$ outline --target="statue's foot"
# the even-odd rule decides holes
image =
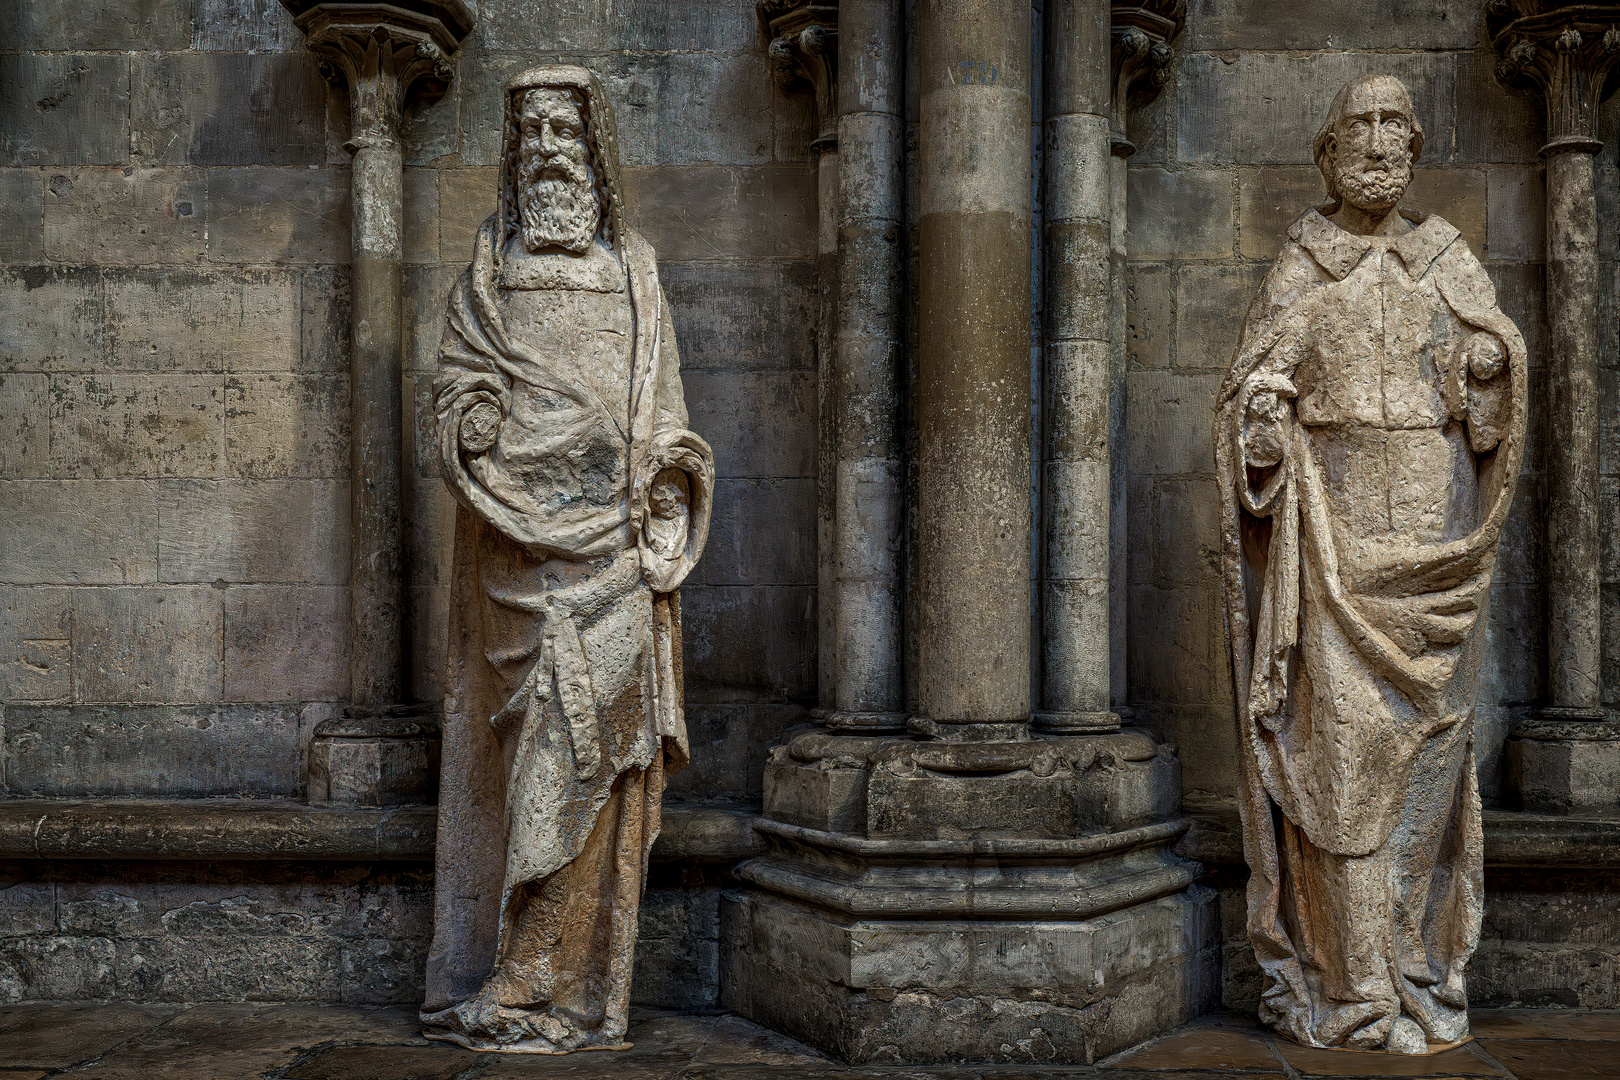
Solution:
[[[1411,1055],[1426,1055],[1429,1051],[1426,1035],[1422,1029],[1414,1020],[1404,1015],[1395,1018],[1391,1026],[1384,1049],[1389,1053]]]
[[[482,994],[446,1009],[420,1015],[424,1036],[430,1040],[445,1041],[477,1051],[514,1053],[563,1054],[581,1050],[609,1050],[628,1049],[631,1044],[624,1042],[605,1043],[598,1039],[598,1033],[580,1029],[569,1020],[546,1009],[525,1009],[506,1006]]]

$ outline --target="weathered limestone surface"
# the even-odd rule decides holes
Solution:
[[[1217,980],[1214,893],[1192,884],[1196,870],[1167,849],[1187,827],[1175,818],[1180,784],[1175,756],[1142,732],[974,743],[860,737],[812,728],[771,752],[760,831],[771,849],[735,870],[748,889],[726,895],[722,913],[722,1001],[745,1015],[854,1063],[1090,1062],[1196,1014],[1214,1001]]]
[[[186,705],[337,702],[346,698],[349,537],[350,196],[348,95],[325,82],[290,14],[277,2],[155,0],[139,5],[17,3],[0,13],[15,53],[3,77],[7,139],[0,165],[0,424],[17,434],[0,451],[0,591],[162,584],[224,589],[223,626],[172,643],[220,674],[162,689],[161,698]],[[447,98],[423,106],[404,123],[405,382],[421,392],[404,440],[410,458],[433,461],[413,430],[428,413],[443,302],[497,187],[493,145],[472,118],[497,116],[505,74],[531,62],[536,42],[601,54],[613,99],[629,116],[622,136],[630,207],[655,228],[677,333],[687,348],[694,426],[719,436],[721,497],[733,508],[715,535],[746,557],[691,588],[688,609],[720,664],[690,688],[705,712],[706,761],[671,785],[694,798],[758,798],[764,743],[803,717],[814,675],[814,577],[805,575],[798,526],[812,507],[815,377],[807,327],[814,323],[814,169],[798,98],[774,91],[752,4],[741,1],[674,13],[637,4],[582,15],[569,4],[511,4],[500,30],[482,24],[462,50]],[[415,698],[442,694],[453,504],[433,467],[405,476],[405,515]],[[123,710],[105,680],[75,689],[72,655],[143,655],[140,643],[90,640],[105,624],[72,621],[61,638],[5,638],[3,700],[87,706],[85,723],[114,723]],[[263,752],[299,762],[314,722],[267,737]],[[164,795],[167,776],[127,760],[121,790]],[[747,124],[710,124],[713,110],[748,112]],[[673,105],[690,99],[712,103],[682,120]],[[197,446],[174,450],[182,426]],[[302,794],[303,775],[275,794]],[[724,490],[733,478],[760,484]]]
[[[1221,488],[1222,561],[1238,723],[1244,850],[1249,866],[1248,927],[1265,980],[1261,1020],[1305,1044],[1419,1055],[1468,1037],[1464,969],[1479,939],[1483,850],[1472,733],[1486,601],[1523,451],[1528,378],[1523,338],[1497,305],[1491,283],[1453,225],[1399,206],[1426,138],[1404,85],[1386,75],[1346,82],[1313,144],[1331,203],[1302,213],[1249,310],[1232,368],[1217,397],[1215,452]],[[1401,883],[1433,878],[1437,886],[1414,891]]]
[[[471,263],[450,293],[434,389],[442,473],[458,504],[434,933],[422,1019],[428,1037],[479,1050],[552,1054],[584,1049],[625,1049],[635,924],[648,855],[659,828],[664,777],[687,764],[679,588],[703,554],[714,505],[712,451],[688,425],[678,351],[652,248],[625,222],[613,108],[595,74],[578,66],[544,65],[513,75],[506,88],[502,181],[494,211],[479,231]],[[366,756],[388,753],[387,741],[338,738],[323,765],[334,786]],[[429,772],[428,760],[396,761],[394,771]]]

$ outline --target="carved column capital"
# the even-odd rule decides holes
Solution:
[[[1620,59],[1620,7],[1609,5],[1544,3],[1540,0],[1491,0],[1486,9],[1487,25],[1500,56],[1496,76],[1507,86],[1524,91],[1541,91],[1547,107],[1547,142],[1542,151],[1548,155],[1571,150],[1595,153],[1603,147],[1596,130],[1597,114],[1611,70]]]
[[[837,77],[838,5],[836,0],[758,0],[757,11],[771,39],[769,50],[777,83],[785,90],[814,92],[817,135],[813,145],[820,151],[836,146],[837,118]]]
[[[444,94],[453,72],[449,58],[472,28],[474,18],[462,0],[393,0],[387,3],[368,0],[281,0],[321,61],[323,73],[333,83],[345,82],[351,95],[352,135],[345,147],[352,153],[364,146],[396,146],[402,109],[411,93],[430,98]]]
[[[1127,157],[1134,149],[1126,134],[1124,117],[1129,102],[1145,103],[1152,100],[1170,80],[1173,57],[1172,43],[1185,25],[1186,0],[1116,0],[1111,5],[1111,60],[1113,124],[1112,139],[1114,153]]]

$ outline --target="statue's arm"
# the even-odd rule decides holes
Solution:
[[[1246,508],[1255,513],[1265,513],[1277,488],[1292,436],[1296,390],[1292,377],[1299,361],[1301,336],[1296,329],[1301,320],[1301,302],[1310,285],[1319,279],[1302,253],[1291,244],[1271,268],[1249,307],[1229,378],[1233,390],[1221,417],[1228,423],[1227,436],[1234,441],[1232,459],[1238,466],[1233,481]]]
[[[483,330],[472,301],[471,269],[463,273],[450,294],[439,352],[439,373],[435,383],[435,412],[438,425],[441,462],[452,488],[457,489],[464,470],[463,455],[476,456],[492,448],[510,406],[510,382],[497,362],[497,353]]]
[[[638,486],[644,493],[645,516],[638,543],[642,556],[644,576],[655,591],[668,592],[677,588],[700,558],[706,542],[711,513],[714,478],[713,453],[706,441],[686,427],[689,422],[680,372],[678,351],[669,308],[659,289],[660,323],[657,399],[653,438]]]

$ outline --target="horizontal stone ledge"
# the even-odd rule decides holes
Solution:
[[[265,861],[284,860],[426,862],[434,858],[437,810],[435,805],[384,807],[316,807],[288,800],[206,799],[120,799],[44,800],[0,799],[0,859]],[[764,852],[765,844],[752,827],[756,813],[746,809],[677,805],[664,807],[662,830],[651,853],[654,860],[735,862]]]
[[[977,838],[933,840],[923,839],[876,839],[824,831],[760,818],[754,825],[758,831],[785,839],[853,855],[877,858],[945,858],[981,856],[1012,859],[1078,859],[1124,851],[1137,847],[1166,843],[1182,835],[1189,825],[1181,819],[1067,839]]]
[[[1620,868],[1620,820],[1586,819],[1503,810],[1485,810],[1484,815],[1484,854],[1487,867]],[[1241,828],[1235,800],[1200,800],[1183,808],[1191,826],[1173,850],[1178,854],[1211,866],[1243,863]]]

